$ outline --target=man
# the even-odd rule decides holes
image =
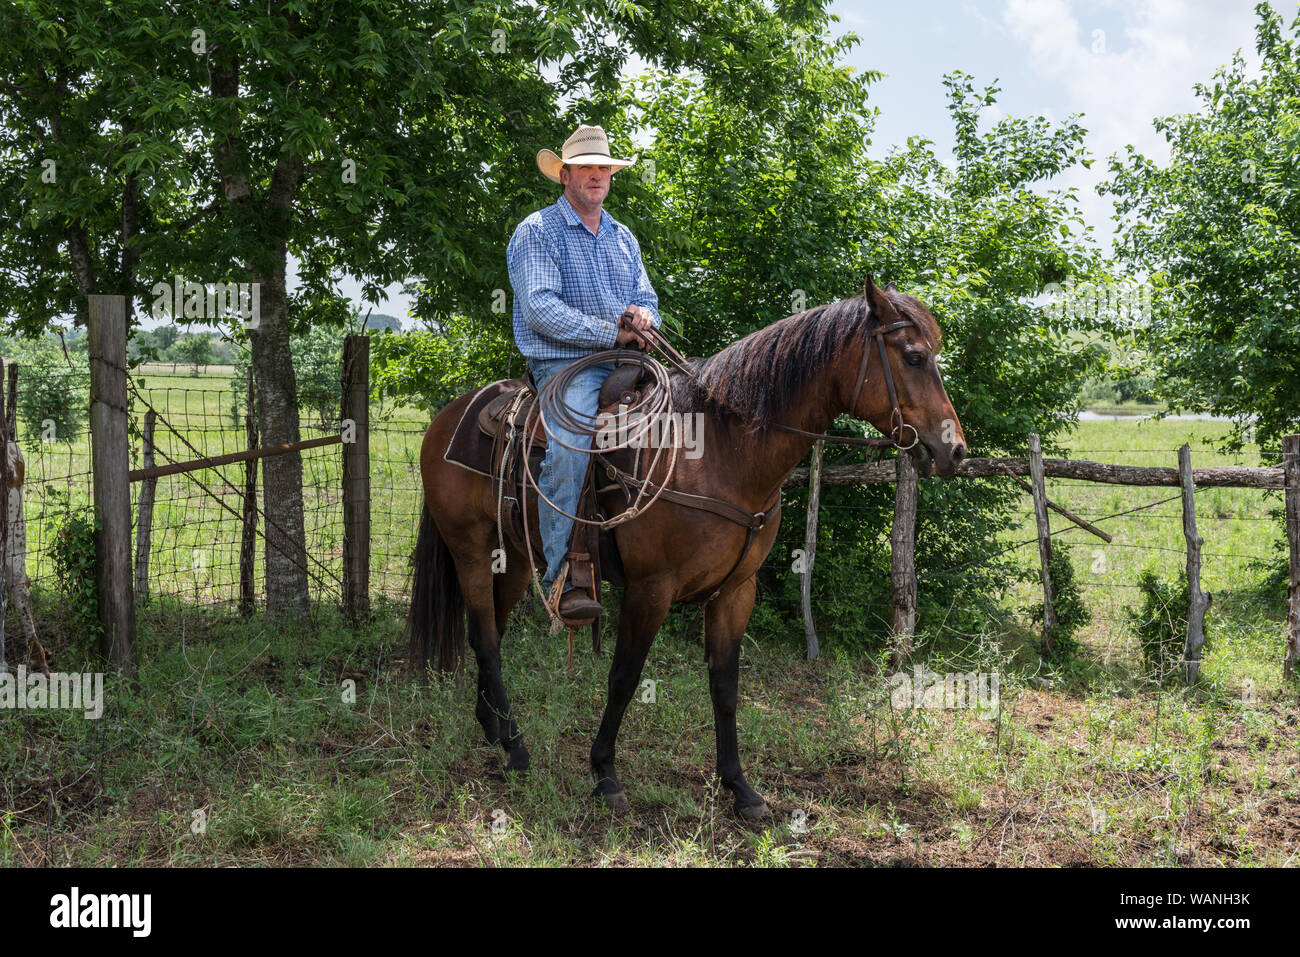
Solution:
[[[509,274],[514,293],[513,332],[539,390],[554,374],[579,357],[625,344],[645,344],[636,331],[660,326],[657,297],[648,279],[637,241],[628,229],[601,209],[614,172],[632,165],[634,161],[612,158],[603,128],[583,125],[563,144],[561,157],[546,148],[537,153],[537,166],[548,179],[565,187],[557,203],[529,215],[516,229],[506,250]],[[568,432],[549,423],[553,434],[536,481],[542,493],[566,513],[575,514],[588,462],[587,454],[563,447],[590,448],[592,437]],[[539,522],[547,567],[542,584],[546,595],[562,571],[574,521],[539,500]],[[563,398],[586,423],[595,424],[600,386],[614,366],[605,363],[578,374]],[[567,583],[556,611],[570,621],[592,621],[600,612],[600,604]],[[622,313],[631,313],[631,330],[618,323]]]

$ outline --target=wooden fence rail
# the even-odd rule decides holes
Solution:
[[[1052,542],[1048,512],[1049,508],[1089,532],[1110,542],[1110,534],[1047,499],[1044,479],[1057,478],[1132,486],[1168,486],[1181,488],[1188,586],[1187,633],[1181,665],[1184,680],[1191,684],[1198,677],[1204,617],[1212,597],[1201,589],[1200,578],[1202,537],[1198,536],[1195,513],[1196,488],[1223,487],[1283,490],[1290,559],[1285,673],[1292,676],[1300,659],[1300,435],[1284,436],[1282,468],[1232,466],[1192,468],[1190,446],[1180,448],[1177,467],[1144,467],[1042,457],[1039,435],[1030,435],[1027,457],[966,459],[959,468],[956,477],[986,479],[1010,478],[1028,490],[1033,498],[1044,600],[1042,634],[1045,653],[1051,650],[1056,618],[1050,568]],[[905,454],[896,460],[870,464],[824,465],[816,460],[810,497],[808,541],[816,540],[816,504],[822,486],[898,483],[891,536],[893,607],[891,634],[894,666],[901,667],[911,649],[915,616],[917,579],[914,565],[916,510],[916,474]],[[805,629],[809,636],[815,636],[811,610],[809,565],[803,584]],[[783,484],[787,489],[809,486],[809,469],[795,469]],[[1027,484],[1019,476],[1030,476]]]
[[[1060,478],[1132,486],[1181,486],[1178,467],[1147,467],[1105,464],[1082,460],[1043,458],[1045,478]],[[1223,466],[1193,469],[1193,480],[1198,487],[1218,486],[1281,490],[1285,488],[1284,468]],[[892,461],[873,464],[828,465],[823,468],[821,481],[823,485],[857,485],[895,482],[896,467]],[[1007,478],[1011,474],[1024,477],[1030,474],[1028,457],[974,458],[963,461],[955,476],[961,478]],[[808,483],[808,469],[796,468],[786,480],[783,487],[805,487]]]

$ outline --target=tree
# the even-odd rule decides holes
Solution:
[[[214,357],[214,351],[210,335],[188,333],[183,336],[170,348],[169,352],[173,359],[192,366],[194,377],[199,374],[200,366],[210,364]]]
[[[528,4],[450,0],[357,0],[346,7],[209,2],[188,4],[184,18],[144,0],[118,2],[18,0],[0,10],[0,146],[6,158],[0,201],[0,272],[14,281],[0,290],[0,309],[22,327],[39,331],[53,314],[85,314],[84,296],[100,291],[145,301],[154,283],[182,276],[208,284],[249,281],[260,290],[260,314],[248,325],[263,440],[274,445],[299,440],[297,385],[289,344],[293,318],[286,280],[289,255],[297,256],[304,299],[326,299],[343,269],[360,278],[369,298],[395,280],[418,281],[420,313],[435,318],[486,311],[494,290],[507,287],[502,253],[510,228],[547,193],[530,170],[537,147],[560,142],[577,120],[599,122],[611,115],[623,63],[633,54],[671,70],[693,65],[714,83],[761,101],[768,89],[781,83],[791,27],[822,12],[799,4],[772,11],[760,0],[667,0],[651,16],[634,4],[592,5],[581,0]],[[266,538],[265,573],[269,613],[302,614],[307,597],[300,456],[286,453],[263,462],[265,498],[276,519]],[[216,325],[228,315],[191,316]],[[47,158],[60,178],[45,181]]]
[[[53,3],[42,0],[17,0],[0,7],[0,126],[0,274],[0,316],[29,337],[45,332],[52,317],[73,316],[84,325],[88,294],[119,294],[135,301],[141,273],[159,264],[153,253],[170,249],[169,240],[188,223],[184,214],[158,215],[189,174],[179,131],[186,127],[186,101],[177,95],[176,60],[185,55],[188,30],[170,10],[145,0],[123,0],[107,6],[90,2]]]
[[[758,110],[692,79],[650,74],[628,95],[628,116],[641,115],[658,136],[642,158],[655,175],[616,182],[612,195],[636,225],[667,323],[679,323],[690,354],[704,354],[788,314],[853,294],[868,273],[925,299],[945,330],[944,377],[971,446],[979,455],[1024,454],[1027,433],[1038,431],[1048,446],[1072,425],[1080,383],[1101,365],[1097,351],[1080,347],[1080,333],[1102,325],[1099,319],[1059,315],[1032,303],[1051,282],[1099,277],[1099,262],[1074,195],[1041,185],[1087,159],[1079,122],[1010,117],[989,125],[981,120],[998,89],[977,90],[969,77],[956,73],[945,79],[955,132],[954,168],[945,165],[928,141],[912,138],[878,162],[865,155],[873,116],[866,99],[873,74],[854,75],[834,64],[853,37],[832,42],[810,34],[799,48],[800,73]],[[1008,570],[986,560],[999,533],[1014,523],[1020,491],[1006,485],[958,481],[922,484],[916,562],[922,575],[972,562],[961,576],[935,575],[922,592],[923,615],[961,600],[970,607],[996,591]],[[824,488],[821,546],[814,586],[828,638],[860,642],[864,615],[888,622],[888,555],[873,545],[887,533],[893,512],[893,488]],[[798,579],[776,562],[761,574],[766,606],[758,617],[782,633],[798,602]],[[802,521],[785,523],[774,556],[802,547]],[[861,452],[827,446],[826,461],[860,461]],[[839,428],[862,435],[867,429],[845,417]],[[786,499],[790,517],[802,514],[797,494]]]
[[[1107,191],[1116,196],[1117,256],[1136,272],[1146,272],[1154,288],[1152,321],[1145,333],[1158,370],[1156,393],[1174,407],[1232,417],[1235,421],[1234,444],[1240,444],[1253,417],[1261,445],[1276,445],[1282,435],[1300,427],[1296,382],[1300,380],[1300,338],[1294,293],[1300,286],[1300,53],[1300,16],[1291,24],[1291,39],[1283,39],[1281,16],[1261,2],[1256,35],[1261,67],[1258,77],[1248,79],[1241,55],[1215,73],[1211,84],[1196,84],[1201,110],[1154,121],[1170,145],[1170,162],[1162,168],[1130,146],[1123,157],[1113,157]]]

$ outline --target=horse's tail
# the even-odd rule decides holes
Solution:
[[[457,670],[462,663],[465,633],[464,616],[465,604],[459,585],[454,560],[426,506],[422,512],[414,560],[412,598],[407,625],[409,640],[409,663],[413,674],[424,680],[430,660],[439,672],[448,673]]]

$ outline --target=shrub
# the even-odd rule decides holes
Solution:
[[[20,367],[17,409],[19,421],[29,435],[70,442],[86,429],[89,415],[89,373],[85,362],[73,358],[71,366],[56,338],[48,335],[40,339],[13,342],[7,350]]]
[[[1148,568],[1139,576],[1138,585],[1142,595],[1142,607],[1127,609],[1128,620],[1139,640],[1144,661],[1148,669],[1161,681],[1178,672],[1182,660],[1186,641],[1189,589],[1185,572],[1180,572],[1176,580],[1163,579],[1152,569]]]
[[[73,510],[65,505],[65,510],[56,530],[51,548],[54,568],[61,593],[67,605],[69,620],[75,636],[74,644],[87,658],[98,644],[102,628],[98,614],[97,565],[95,542],[97,523],[90,509]]]
[[[1057,660],[1069,660],[1075,656],[1080,646],[1074,636],[1093,619],[1085,603],[1067,549],[1054,544],[1049,564],[1057,622],[1052,634],[1052,659]],[[1040,621],[1043,614],[1043,606],[1041,602],[1031,607],[1031,617]]]

